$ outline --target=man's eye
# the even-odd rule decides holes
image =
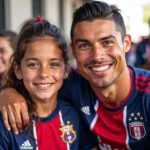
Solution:
[[[90,48],[90,45],[87,43],[82,43],[84,44],[80,44],[79,47],[81,49],[86,49]]]
[[[106,46],[110,46],[114,44],[114,41],[110,40],[106,40],[108,41],[103,41],[103,45]]]

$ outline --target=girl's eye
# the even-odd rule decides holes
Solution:
[[[0,53],[2,54],[6,53],[6,50],[4,48],[0,48]]]
[[[50,63],[50,67],[55,68],[59,67],[60,65],[60,63],[58,63],[52,62],[54,63]]]
[[[38,66],[38,64],[36,63],[28,63],[28,65],[27,66],[31,68],[34,68]]]

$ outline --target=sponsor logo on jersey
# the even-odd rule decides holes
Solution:
[[[73,125],[71,125],[69,121],[67,121],[67,125],[62,124],[60,130],[62,131],[62,135],[61,136],[62,140],[66,143],[70,143],[69,144],[73,143],[76,138],[76,131],[73,130]]]
[[[24,150],[28,150],[33,149],[33,148],[28,140],[26,140],[20,147],[20,149]]]
[[[129,123],[129,126],[130,134],[132,137],[133,138],[137,140],[139,140],[145,136],[146,135],[146,131],[144,125],[143,121],[142,123],[143,118],[140,112],[136,113],[135,114],[133,113],[130,114],[129,121],[131,121],[131,123]]]
[[[90,115],[90,111],[89,106],[85,106],[81,108],[81,111],[88,115]]]

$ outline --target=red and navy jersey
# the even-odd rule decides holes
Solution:
[[[72,102],[77,109],[85,123],[92,132],[96,134],[99,141],[99,146],[101,150],[150,150],[150,72],[145,70],[138,69],[134,69],[129,67],[130,72],[131,84],[130,92],[126,98],[118,107],[112,108],[106,106],[98,100],[91,87],[87,80],[83,78],[80,74],[75,71],[71,70],[70,76],[65,82],[59,96],[67,99],[72,101]],[[124,88],[122,84],[122,89]]]
[[[34,125],[30,128],[29,128],[28,132],[24,132],[17,135],[13,134],[13,132],[11,131],[7,131],[4,126],[2,118],[2,116],[0,116],[0,150],[77,150],[81,149],[86,150],[90,150],[97,145],[93,142],[94,140],[96,144],[96,141],[89,131],[88,129],[87,131],[85,126],[81,121],[76,110],[75,109],[70,103],[62,101],[61,102],[60,100],[55,109],[50,116],[49,116],[45,118],[40,118],[40,122],[34,122]]]

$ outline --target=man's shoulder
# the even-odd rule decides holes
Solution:
[[[79,72],[78,68],[74,67],[73,67],[70,69],[69,76],[68,78],[72,78],[75,77],[73,78],[78,77],[82,77]]]
[[[58,102],[59,102],[59,106],[60,110],[63,110],[65,112],[69,112],[72,113],[70,112],[76,113],[77,112],[74,106],[70,101],[66,101],[59,99]]]
[[[141,79],[147,78],[147,79],[150,79],[150,71],[149,70],[141,69],[141,68],[133,68],[134,72],[135,72],[135,76],[136,78],[141,78]],[[143,77],[143,78],[142,78]]]
[[[75,87],[75,89],[77,89],[84,86],[88,86],[89,83],[88,80],[87,80],[83,77],[82,76],[79,72],[77,68],[72,68],[70,71],[68,78],[64,80],[63,86],[64,88],[64,86],[68,88],[68,91],[70,87],[71,88]]]
[[[147,95],[150,96],[150,71],[142,69],[136,68],[132,69],[134,70],[134,82],[136,91],[140,91],[139,92]]]

